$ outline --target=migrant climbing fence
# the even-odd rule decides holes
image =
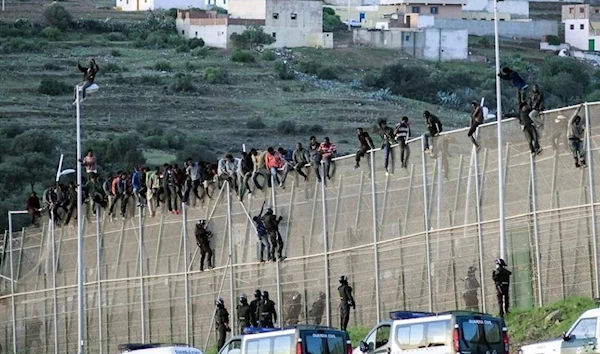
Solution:
[[[317,183],[313,174],[307,182],[291,174],[286,189],[265,189],[242,203],[230,195],[227,184],[203,205],[191,206],[181,215],[159,214],[154,218],[135,214],[123,221],[111,222],[89,215],[85,223],[85,347],[89,353],[115,353],[118,344],[128,342],[185,342],[206,349],[215,345],[211,322],[216,297],[223,296],[233,318],[236,298],[244,292],[251,297],[255,289],[268,290],[278,305],[280,324],[287,324],[292,295],[301,295],[300,323],[310,321],[309,310],[321,291],[328,296],[323,323],[339,326],[338,278],[343,274],[349,277],[357,305],[351,316],[350,326],[371,326],[395,309],[439,311],[464,307],[464,281],[469,265],[477,268],[480,308],[491,313],[497,311],[492,277],[493,259],[499,256],[498,183],[496,124],[492,123],[480,126],[478,136],[482,149],[475,153],[464,129],[444,133],[434,141],[433,155],[422,153],[420,137],[411,140],[408,169],[400,168],[398,148],[394,148],[391,175],[384,174],[382,151],[376,150],[367,156],[359,169],[354,169],[354,156],[336,159],[333,175],[326,186]],[[511,306],[526,308],[577,294],[598,296],[597,198],[598,145],[600,138],[599,104],[587,104],[581,115],[588,121],[586,141],[588,169],[576,169],[566,142],[566,123],[576,106],[547,112],[541,136],[542,154],[532,158],[517,120],[503,120],[506,229],[509,268],[513,271]],[[54,229],[46,225],[40,229],[13,230],[7,234],[0,271],[0,343],[6,352],[73,353],[77,347],[76,228],[67,226]],[[287,260],[277,263],[258,263],[257,237],[250,218],[258,213],[264,201],[273,206],[276,213],[283,216],[282,229]],[[196,220],[208,218],[216,269],[200,272],[198,251],[193,234]],[[15,279],[13,294],[8,278]]]

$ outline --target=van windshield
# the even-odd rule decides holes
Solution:
[[[307,333],[304,338],[305,348],[306,354],[346,354],[346,338],[340,333]]]
[[[461,336],[461,343],[465,343],[469,349],[473,345],[484,345],[486,346],[502,344],[502,330],[503,326],[500,320],[495,319],[475,317],[476,318],[471,317],[469,318],[462,318],[457,321],[459,323]]]

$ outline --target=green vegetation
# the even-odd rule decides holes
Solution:
[[[336,14],[334,9],[327,7],[323,7],[323,32],[335,32],[347,30],[347,26],[340,20],[340,17]]]
[[[234,32],[230,37],[230,38],[236,48],[241,49],[245,49],[253,51],[260,47],[265,45],[269,45],[275,42],[275,38],[269,34],[265,33],[263,28],[259,26],[251,26],[240,34]]]

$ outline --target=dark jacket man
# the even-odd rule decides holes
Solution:
[[[509,312],[509,296],[510,276],[513,274],[505,268],[507,263],[502,259],[495,259],[496,269],[493,271],[492,278],[496,286],[497,298],[499,309],[499,316],[502,317]]]
[[[217,353],[224,346],[226,339],[226,333],[231,331],[229,323],[229,314],[227,310],[224,305],[224,301],[221,297],[216,302],[217,307],[215,317],[216,325],[216,329],[218,334]]]
[[[275,307],[275,303],[269,299],[269,294],[267,291],[263,291],[262,298],[258,306],[256,315],[258,319],[260,327],[265,328],[273,328],[276,321],[277,323],[277,313]]]

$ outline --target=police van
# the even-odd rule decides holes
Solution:
[[[390,312],[390,320],[383,321],[373,328],[361,342],[359,347],[353,350],[353,354],[397,354],[405,352],[420,354],[509,354],[509,342],[506,328],[503,319],[482,313],[466,311],[455,311],[440,313],[400,311]]]
[[[228,341],[220,351],[219,354],[352,354],[352,346],[347,332],[324,326],[304,325],[298,325],[293,327],[280,329],[262,329],[246,328],[243,335],[235,336]]]
[[[118,346],[118,350],[122,353],[143,354],[204,354],[199,349],[193,348],[185,344],[163,344],[159,343],[143,344],[139,344],[132,343],[128,344],[122,344]]]

